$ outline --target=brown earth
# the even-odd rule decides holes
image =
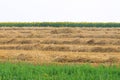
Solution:
[[[75,28],[67,28],[63,27],[59,28],[44,27],[38,28],[32,28],[34,27],[29,28],[23,27],[25,28],[17,28],[13,27],[15,28],[0,28],[0,61],[10,61],[17,62],[21,61],[23,62],[42,63],[92,63],[113,64],[115,63],[120,64],[120,28]]]

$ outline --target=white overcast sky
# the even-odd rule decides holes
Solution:
[[[58,21],[62,22],[65,21],[82,22],[120,22],[120,0],[0,0],[0,22],[7,22],[11,21],[18,22],[45,22],[52,21],[56,22]]]

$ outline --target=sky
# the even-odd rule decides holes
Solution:
[[[0,0],[0,22],[120,22],[120,0]]]

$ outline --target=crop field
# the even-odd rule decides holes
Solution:
[[[44,27],[42,26],[47,27],[100,27],[104,28],[108,27],[108,28],[112,27],[116,28],[114,27],[118,28],[117,27],[119,28],[120,27],[120,23],[115,22],[117,23],[113,22],[114,23],[110,22],[105,23],[101,22],[0,22],[0,27]]]
[[[56,64],[48,65],[36,65],[21,63],[11,64],[13,63],[0,63],[0,80],[120,80],[120,67],[112,66],[107,67],[100,65],[102,66],[99,66],[95,67],[87,64],[85,65],[54,65]]]
[[[7,61],[5,60],[12,61],[21,61],[37,63],[62,63],[111,63],[120,63],[120,28],[75,28],[55,28],[51,27],[29,28],[23,27],[25,28],[17,28],[13,27],[15,28],[0,28],[0,61]]]
[[[77,27],[25,27],[0,27],[0,80],[120,80],[120,49],[120,28],[89,28],[81,27],[83,28]],[[103,66],[100,65],[105,65]]]

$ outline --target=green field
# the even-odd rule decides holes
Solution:
[[[119,67],[113,66],[108,66],[110,67],[106,66],[106,67],[102,65],[95,67],[96,66],[86,65],[88,64],[84,65],[80,65],[76,64],[77,65],[68,64],[70,65],[64,64],[65,65],[50,64],[52,65],[48,64],[44,65],[43,64],[41,65],[37,65],[21,63],[13,63],[15,64],[9,63],[0,63],[0,80],[120,80],[120,65]]]
[[[97,23],[93,22],[1,22],[0,25],[0,27],[33,27],[31,26],[36,27],[120,27],[120,23],[114,23],[110,22],[106,23],[100,22],[102,23],[98,22]]]

